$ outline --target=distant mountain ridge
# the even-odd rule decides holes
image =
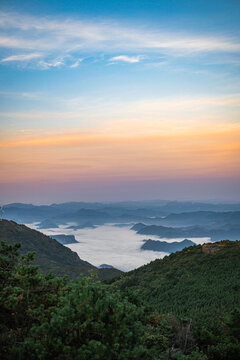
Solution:
[[[180,226],[202,225],[215,226],[221,224],[240,224],[240,211],[215,212],[213,211],[196,211],[192,212],[174,213],[168,215],[163,219],[159,220],[163,225],[166,224],[174,226]]]
[[[50,237],[53,239],[57,240],[60,244],[64,245],[69,244],[78,243],[78,241],[76,240],[74,235],[67,235],[63,234],[60,234],[56,235],[51,235]]]
[[[83,208],[76,211],[77,212],[64,213],[55,217],[51,219],[55,222],[65,223],[70,222],[76,222],[79,224],[83,224],[87,222],[91,222],[95,224],[102,224],[106,222],[110,222],[112,219],[111,215],[105,212],[97,210],[89,209],[85,209]]]
[[[166,217],[172,214],[174,215],[184,213],[186,217],[188,213],[197,212],[212,212],[213,216],[219,212],[240,212],[240,204],[215,204],[195,202],[160,201],[141,201],[135,202],[100,203],[71,202],[59,204],[43,205],[24,204],[18,203],[8,204],[4,206],[6,218],[20,223],[27,223],[47,221],[51,221],[54,223],[62,222],[71,218],[75,218],[80,226],[83,222],[90,221],[94,226],[94,221],[99,223],[114,222],[147,222],[149,224],[164,224],[164,221],[172,221],[171,217],[165,220],[161,217]],[[199,220],[202,214],[199,213]]]
[[[193,241],[186,239],[182,240],[184,241],[175,242],[171,242],[161,241],[149,239],[148,240],[144,240],[144,244],[141,247],[142,250],[144,250],[158,251],[162,252],[173,253],[177,251],[180,251],[187,247],[196,245]]]
[[[160,238],[184,238],[205,237],[209,237],[213,241],[220,241],[221,239],[232,240],[240,240],[240,224],[232,225],[226,224],[221,227],[215,228],[200,226],[199,225],[184,227],[170,227],[159,225],[145,225],[140,223],[134,225],[131,229],[136,231],[138,234],[145,235],[154,235]]]

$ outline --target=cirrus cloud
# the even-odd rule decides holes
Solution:
[[[150,58],[154,54],[163,54],[171,57],[188,56],[194,56],[207,53],[216,54],[220,53],[231,54],[239,54],[240,50],[240,43],[237,37],[231,36],[224,36],[217,34],[195,34],[192,32],[179,32],[178,29],[173,30],[166,27],[158,29],[144,26],[136,26],[123,24],[112,20],[103,21],[99,19],[91,20],[84,20],[74,17],[41,17],[17,13],[0,12],[0,47],[6,50],[11,49],[11,55],[5,57],[1,62],[6,64],[11,61],[34,61],[41,68],[50,68],[46,66],[39,65],[38,58],[43,57],[45,62],[49,64],[49,58],[54,59],[65,56],[71,56],[72,60],[71,64],[65,63],[66,66],[73,68],[78,67],[83,54],[92,56],[96,56],[102,52],[110,56],[110,61],[117,63],[123,62],[128,63],[138,63],[144,58]],[[20,52],[32,51],[28,54],[23,54],[18,52]],[[122,55],[113,56],[111,55],[117,52]],[[140,52],[146,55],[133,55]],[[12,56],[13,50],[16,52]],[[215,60],[219,59],[218,55]],[[37,53],[40,51],[41,55]]]
[[[39,53],[31,53],[27,54],[23,54],[13,55],[2,59],[1,62],[6,62],[23,61],[27,61],[38,58],[42,57],[43,55]]]

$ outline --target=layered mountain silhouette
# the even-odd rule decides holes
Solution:
[[[240,224],[221,224],[216,228],[201,226],[197,225],[184,227],[169,227],[158,225],[147,225],[140,223],[134,225],[131,229],[136,231],[138,234],[145,235],[154,235],[160,238],[180,238],[209,237],[213,241],[219,241],[222,239],[232,240],[236,240],[240,239]]]

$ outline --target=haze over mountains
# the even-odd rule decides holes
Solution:
[[[107,224],[116,224],[116,226],[124,226],[127,224],[132,224],[134,230],[141,234],[158,236],[160,238],[177,238],[208,237],[215,241],[226,239],[235,240],[240,239],[240,204],[236,203],[232,204],[217,204],[194,202],[160,201],[141,201],[137,202],[99,203],[70,202],[61,204],[43,205],[38,205],[16,203],[5,205],[5,218],[24,224],[37,223],[38,229],[46,229],[53,228],[57,229],[59,225],[68,225],[68,228],[74,230],[88,228],[94,228],[97,226]]]
[[[136,232],[139,234],[160,236],[158,237],[162,238],[169,238],[202,237],[210,237],[212,241],[219,241],[221,238],[231,240],[235,240],[239,238],[240,232],[240,227],[239,223],[233,224],[225,223],[218,222],[220,223],[216,223],[214,228],[206,226],[200,226],[196,225],[185,227],[169,227],[158,225],[144,225]],[[240,218],[240,212],[236,217],[239,222]],[[134,230],[134,226],[132,229]]]
[[[58,204],[44,205],[39,205],[16,203],[8,204],[4,206],[6,218],[20,222],[40,221],[54,219],[58,222],[71,219],[75,219],[81,221],[85,220],[104,222],[120,220],[146,219],[155,219],[151,221],[170,222],[176,221],[180,219],[191,223],[193,217],[198,222],[210,217],[211,221],[211,214],[217,217],[216,213],[240,211],[240,203],[224,204],[218,203],[214,204],[210,203],[193,202],[165,201],[155,201],[136,201],[109,203],[77,202],[71,202]],[[183,214],[175,219],[173,215],[165,219],[161,219],[171,214]],[[193,215],[188,215],[192,212],[196,213]]]

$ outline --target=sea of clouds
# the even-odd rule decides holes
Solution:
[[[40,231],[49,236],[59,234],[74,235],[78,243],[67,245],[65,245],[78,254],[81,259],[89,262],[97,267],[103,264],[107,264],[124,271],[130,271],[149,262],[158,258],[162,258],[169,254],[164,252],[148,251],[140,249],[143,244],[143,240],[150,238],[154,240],[158,240],[170,242],[183,240],[183,238],[173,239],[161,239],[155,236],[141,235],[130,229],[132,225],[121,227],[114,226],[114,224],[110,224],[98,226],[94,229],[88,228],[77,230],[67,229],[68,226],[77,224],[71,223],[67,225],[60,225],[59,228],[53,229],[41,229]],[[211,240],[208,238],[188,238],[197,244],[202,244]],[[32,224],[28,224],[29,227],[37,229],[36,223]]]

